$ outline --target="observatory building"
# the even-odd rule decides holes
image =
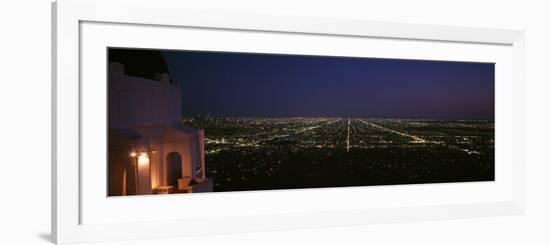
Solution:
[[[108,81],[108,174],[109,196],[175,193],[208,192],[213,190],[212,180],[205,176],[204,147],[204,130],[182,124],[182,94],[180,85],[171,78],[162,54],[158,51],[109,49]]]

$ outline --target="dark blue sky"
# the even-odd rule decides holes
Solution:
[[[179,82],[183,89],[183,116],[207,115],[258,117],[315,117],[319,116],[334,117],[375,117],[398,118],[453,119],[477,119],[494,120],[494,63],[482,63],[430,61],[314,56],[281,55],[240,53],[185,51],[164,51],[164,55],[173,78]]]

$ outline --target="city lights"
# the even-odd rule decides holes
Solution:
[[[197,127],[204,128],[206,133],[205,146],[207,174],[215,178],[215,186],[217,190],[242,190],[269,189],[276,183],[278,188],[299,188],[318,186],[374,185],[400,183],[450,182],[476,180],[494,180],[494,123],[487,121],[458,121],[407,119],[345,118],[234,118],[192,118],[187,121]],[[295,174],[295,180],[282,182]]]

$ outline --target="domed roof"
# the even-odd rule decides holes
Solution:
[[[125,48],[108,48],[108,55],[109,63],[116,62],[123,64],[125,73],[127,75],[150,79],[157,80],[156,74],[163,73],[169,74],[168,66],[161,52],[156,50],[137,49]]]

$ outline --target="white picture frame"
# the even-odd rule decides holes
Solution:
[[[276,16],[248,13],[199,11],[187,9],[185,2],[173,0],[152,1],[142,0],[127,1],[123,0],[100,1],[84,0],[62,0],[53,3],[52,8],[52,101],[52,238],[58,244],[66,243],[161,238],[179,236],[318,227],[474,217],[521,214],[524,210],[524,84],[523,79],[524,35],[523,31],[429,25],[287,16]],[[412,201],[395,205],[382,206],[358,207],[333,204],[333,209],[306,211],[299,209],[277,212],[275,207],[260,210],[256,213],[239,214],[228,216],[218,214],[207,216],[195,216],[188,219],[182,218],[138,221],[123,219],[119,222],[95,221],[89,224],[83,221],[83,199],[81,153],[82,93],[81,81],[83,33],[82,26],[87,23],[101,23],[149,28],[156,27],[169,28],[189,28],[198,30],[257,32],[272,34],[312,35],[318,37],[367,38],[385,40],[429,41],[452,44],[464,44],[504,46],[510,51],[507,88],[505,93],[497,88],[497,98],[509,101],[510,107],[504,112],[510,120],[508,129],[500,139],[507,139],[507,159],[511,162],[505,179],[496,180],[503,184],[498,188],[502,193],[489,200],[482,199],[441,202],[432,202],[428,205]],[[313,190],[301,190],[301,193],[284,191],[265,194],[264,198],[287,198],[317,192]],[[238,204],[241,196],[225,193],[210,200],[208,196],[194,203],[230,199]],[[394,190],[398,193],[421,191],[416,187],[376,187]],[[478,186],[459,186],[447,185],[445,190],[463,191],[468,188],[478,188]],[[362,193],[363,187],[347,189],[349,195]],[[337,194],[341,189],[335,188],[322,193]],[[258,197],[262,193],[253,193],[243,198]],[[182,197],[177,195],[169,198],[175,202]],[[143,197],[160,202],[168,200]],[[131,202],[140,202],[140,197],[136,197]],[[159,203],[144,207],[159,207]],[[424,189],[435,188],[430,185]]]

